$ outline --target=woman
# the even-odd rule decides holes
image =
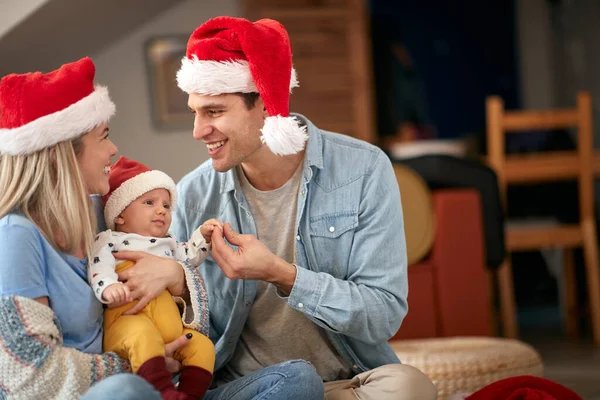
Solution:
[[[46,74],[36,73],[5,76],[0,83],[0,398],[77,398],[86,393],[83,398],[160,399],[158,392],[137,375],[119,373],[130,371],[129,363],[113,353],[102,353],[102,304],[96,300],[87,282],[87,259],[96,231],[96,221],[90,199],[91,194],[105,195],[109,191],[108,172],[117,149],[108,136],[108,122],[116,109],[105,87],[94,86],[95,67],[88,57]],[[139,303],[131,311],[136,312],[166,288],[175,296],[180,296],[188,303],[186,320],[208,322],[198,314],[198,304],[205,300],[202,281],[194,271],[169,259],[133,252],[123,252],[116,257],[136,260],[136,265],[122,277]],[[166,348],[168,357],[188,339],[181,337]],[[177,370],[176,362],[169,358],[171,370]]]

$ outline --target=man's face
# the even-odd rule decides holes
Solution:
[[[225,172],[242,163],[246,163],[258,158],[263,153],[270,150],[260,140],[261,133],[260,129],[264,126],[264,120],[268,115],[264,109],[263,101],[259,98],[252,109],[248,110],[241,95],[227,94],[213,96],[196,94],[189,94],[188,105],[194,116],[194,126],[193,135],[196,140],[201,140],[207,145],[208,153],[213,162],[213,168],[219,172]]]

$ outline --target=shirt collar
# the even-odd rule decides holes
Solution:
[[[310,167],[314,166],[319,169],[323,169],[323,144],[321,131],[309,120],[301,114],[291,113],[290,115],[299,119],[302,124],[306,125],[309,139],[306,146],[305,159],[304,163],[305,167]],[[235,167],[228,171],[224,173],[220,173],[221,177],[220,193],[221,194],[235,190],[239,190],[240,186]]]

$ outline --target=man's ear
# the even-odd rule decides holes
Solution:
[[[258,98],[255,106],[258,108],[259,106],[262,111],[263,117],[264,118],[265,118],[269,117],[269,113],[267,112],[266,107],[263,102],[262,97],[259,96]]]

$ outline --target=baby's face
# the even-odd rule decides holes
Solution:
[[[132,233],[147,236],[161,238],[165,236],[170,228],[171,218],[171,200],[169,191],[165,189],[159,188],[148,192],[139,197],[130,204],[115,220],[117,230],[121,232]]]

